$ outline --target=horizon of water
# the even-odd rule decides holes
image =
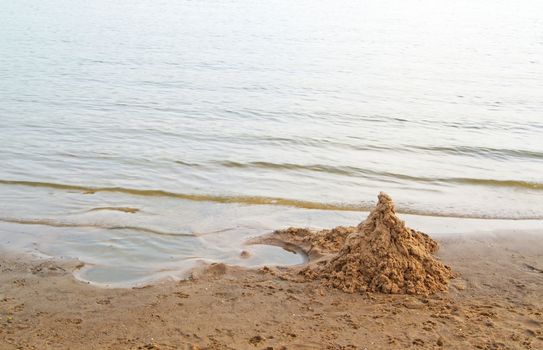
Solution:
[[[134,281],[147,280],[150,270],[132,259],[154,260],[153,273],[198,260],[222,261],[253,266],[284,261],[301,262],[281,252],[260,248],[251,261],[240,261],[238,254],[246,238],[294,224],[319,227],[358,222],[373,205],[378,192],[385,191],[393,197],[400,213],[443,217],[484,219],[543,220],[543,18],[541,1],[378,1],[298,1],[272,0],[264,2],[218,1],[60,1],[44,3],[22,1],[2,3],[0,42],[0,232],[4,245],[36,250],[48,256],[72,256],[105,269],[91,271],[88,280],[108,282],[103,271],[118,265],[122,275],[132,263]]]

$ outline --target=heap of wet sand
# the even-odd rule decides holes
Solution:
[[[439,245],[426,234],[406,227],[404,222],[397,217],[392,199],[386,193],[379,193],[377,205],[365,220],[356,227],[341,227],[316,232],[305,229],[290,228],[286,230],[274,232],[274,236],[294,244],[301,244],[312,261],[297,273],[307,280],[321,279],[325,285],[337,288],[349,293],[360,292],[376,292],[390,294],[417,294],[426,295],[445,290],[452,275],[450,268],[431,255],[437,251]],[[316,260],[313,251],[317,249],[322,258]]]

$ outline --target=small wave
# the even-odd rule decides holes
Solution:
[[[499,180],[487,179],[465,178],[453,178],[451,179],[445,179],[446,181],[466,184],[475,185],[479,185],[499,187],[522,188],[536,190],[543,190],[543,183],[531,182],[527,181],[515,180]]]
[[[88,224],[78,223],[61,222],[49,219],[27,219],[5,218],[0,218],[0,221],[10,223],[28,225],[39,225],[62,228],[93,228],[111,230],[131,230],[151,234],[165,236],[172,236],[176,237],[185,236],[196,237],[197,234],[166,232],[148,228],[135,226],[113,225]]]
[[[141,210],[137,208],[127,207],[96,207],[98,208],[93,208],[88,211],[102,211],[106,210],[113,211],[118,211],[126,213],[132,213],[130,214],[136,213],[140,211]]]
[[[543,190],[543,183],[518,180],[502,180],[488,179],[466,178],[439,178],[415,176],[397,173],[376,171],[349,166],[308,165],[296,164],[289,163],[255,162],[242,163],[231,161],[223,161],[219,163],[223,166],[233,168],[253,168],[308,171],[322,172],[339,175],[352,176],[369,176],[380,179],[387,178],[429,183],[456,183],[500,187],[522,188],[536,190]]]
[[[157,190],[138,189],[118,187],[90,187],[78,185],[12,180],[0,180],[0,184],[47,188],[77,191],[87,194],[93,194],[99,192],[109,192],[152,197],[168,197],[194,201],[222,203],[233,203],[251,205],[263,205],[284,206],[305,209],[342,211],[369,211],[373,208],[374,202],[361,202],[356,204],[342,203],[329,203],[273,197],[255,196],[225,196],[201,194],[189,194]],[[535,190],[543,190],[543,184],[523,181],[463,178],[429,179],[428,181],[465,184],[469,185],[520,188]],[[543,216],[531,215],[522,215],[500,216],[446,212],[434,210],[419,210],[408,208],[404,208],[400,205],[397,209],[399,213],[416,215],[446,217],[492,219],[529,220],[541,220]],[[387,174],[394,177],[399,175]],[[120,228],[130,228],[128,227],[116,227]]]
[[[296,170],[320,172],[350,176],[363,173],[368,174],[371,172],[360,168],[345,166],[330,166],[317,164],[313,165],[307,165],[288,163],[276,163],[259,161],[253,162],[243,163],[232,161],[222,161],[218,163],[222,166],[232,168],[258,168],[267,169],[290,170]]]
[[[92,194],[100,192],[110,192],[127,194],[132,195],[156,197],[167,197],[198,201],[206,201],[222,203],[233,203],[257,205],[279,205],[311,209],[334,210],[357,211],[370,209],[370,206],[366,206],[343,204],[333,204],[282,198],[254,196],[224,196],[200,194],[189,194],[165,191],[163,190],[151,190],[116,187],[90,187],[78,185],[63,184],[43,182],[8,180],[0,180],[0,184],[9,185],[16,185],[34,187],[49,188],[61,190],[66,190],[79,191],[85,194]]]
[[[456,155],[487,157],[503,159],[508,159],[512,158],[517,159],[521,158],[534,159],[543,159],[543,153],[534,151],[526,150],[501,149],[497,148],[477,147],[461,146],[451,147],[407,146],[405,148],[417,151],[418,150],[426,152],[437,152]]]
[[[174,162],[180,165],[182,165],[188,167],[202,167],[202,164],[188,162],[179,160],[175,160]]]
[[[440,179],[414,176],[397,173],[384,172],[350,166],[335,166],[319,164],[308,164],[308,165],[289,163],[276,163],[259,161],[255,162],[242,163],[233,161],[222,161],[218,163],[222,166],[232,168],[255,168],[275,170],[281,170],[304,171],[324,173],[352,177],[359,177],[372,178],[380,180],[386,178],[393,182],[399,179],[404,180],[420,182],[434,182],[442,180]]]

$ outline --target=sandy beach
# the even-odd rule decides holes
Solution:
[[[407,348],[486,349],[542,349],[543,342],[543,231],[509,231],[439,237],[440,250],[436,255],[459,275],[451,281],[448,290],[428,296],[345,293],[339,290],[323,287],[319,281],[299,283],[280,278],[270,269],[251,270],[216,264],[195,273],[192,280],[162,283],[142,288],[122,289],[97,288],[75,280],[70,272],[79,264],[73,261],[47,261],[6,254],[0,259],[0,348],[5,349],[403,349]]]
[[[275,0],[155,1],[70,0],[59,3],[46,1],[3,1],[0,21],[0,350],[205,349],[265,350],[298,349],[522,349],[543,350],[543,1],[443,0],[390,1],[376,0],[352,1]]]

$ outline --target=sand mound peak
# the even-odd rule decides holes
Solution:
[[[367,219],[358,226],[358,230],[348,236],[342,249],[330,259],[314,267],[310,267],[301,272],[308,277],[323,279],[326,284],[343,290],[347,292],[363,292],[368,291],[386,293],[429,294],[446,289],[451,273],[450,268],[434,258],[431,254],[437,250],[437,243],[424,233],[407,228],[402,220],[397,217],[392,199],[386,193],[379,193],[377,207],[369,215]]]

